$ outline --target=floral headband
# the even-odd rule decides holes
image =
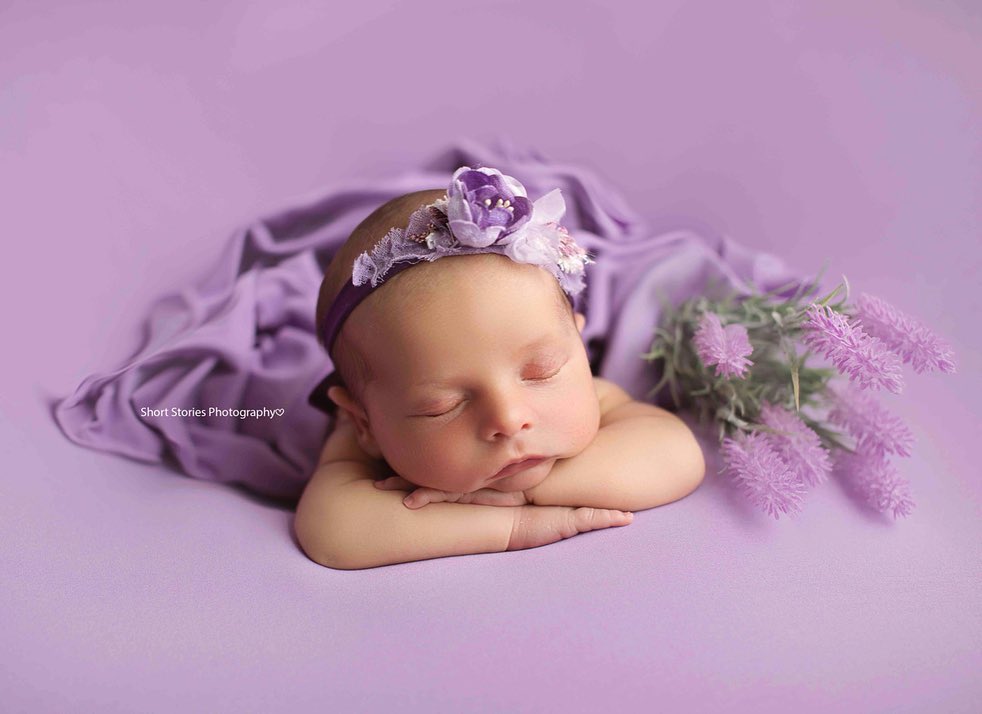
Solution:
[[[356,306],[380,285],[402,270],[424,261],[432,261],[449,256],[494,253],[504,255],[516,262],[537,265],[553,273],[570,299],[584,288],[584,266],[593,261],[558,222],[565,212],[565,204],[559,188],[555,189],[532,203],[522,183],[492,168],[462,166],[454,172],[446,195],[412,212],[407,228],[392,228],[373,249],[358,256],[353,265],[352,276],[339,293],[319,326],[319,337],[329,354],[344,322]]]
[[[560,189],[556,188],[534,202],[530,201],[523,184],[493,168],[462,166],[454,172],[447,193],[432,203],[422,206],[412,213],[406,228],[392,228],[373,249],[358,256],[353,264],[352,273],[318,326],[318,338],[329,354],[344,322],[357,305],[388,279],[415,264],[451,256],[495,253],[503,255],[516,262],[537,265],[555,276],[570,302],[584,287],[585,264],[595,263],[559,223],[566,209]],[[339,383],[333,373],[322,381],[311,395],[309,402],[324,411],[333,412],[333,404],[323,396],[327,386]]]

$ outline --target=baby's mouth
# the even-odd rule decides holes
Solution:
[[[508,465],[503,468],[496,474],[492,478],[492,480],[497,480],[531,468],[544,461],[549,457],[536,456],[530,457],[522,461]]]

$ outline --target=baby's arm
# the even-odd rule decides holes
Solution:
[[[294,527],[299,543],[307,556],[319,564],[338,569],[356,569],[453,555],[518,550],[542,546],[589,531],[627,525],[632,517],[616,510],[525,505],[502,507],[455,503],[434,503],[421,510],[406,509],[401,495],[375,489],[368,482],[392,471],[384,461],[374,459],[359,448],[352,424],[340,422],[325,444],[319,463],[298,504]]]
[[[537,505],[558,505],[618,509],[628,511],[648,509],[680,499],[696,489],[704,477],[705,465],[701,450],[692,432],[677,416],[653,405],[632,400],[625,390],[610,382],[611,395],[603,401],[600,428],[594,440],[578,455],[557,462],[545,480],[525,493],[530,502]]]

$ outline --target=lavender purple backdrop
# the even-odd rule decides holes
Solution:
[[[620,706],[698,711],[974,711],[982,694],[977,678],[982,627],[979,460],[979,241],[982,170],[979,136],[982,17],[971,3],[665,3],[632,9],[555,3],[364,2],[347,8],[297,1],[280,3],[5,3],[0,14],[0,169],[8,255],[0,283],[8,328],[0,407],[4,475],[0,504],[0,627],[6,645],[0,669],[0,706],[4,711],[403,710],[525,711]],[[646,220],[651,234],[682,229],[727,236],[809,273],[827,259],[831,277],[845,272],[854,287],[883,297],[948,337],[958,357],[958,375],[910,374],[902,397],[883,400],[910,424],[917,438],[912,458],[898,462],[918,504],[910,518],[895,522],[859,510],[834,483],[810,493],[800,517],[773,522],[712,473],[696,493],[672,505],[640,513],[633,524],[530,551],[440,559],[368,571],[330,571],[305,560],[291,537],[291,511],[233,489],[76,446],[56,429],[46,403],[72,391],[85,376],[120,365],[142,343],[141,318],[161,295],[196,281],[242,224],[332,185],[418,166],[454,139],[502,137],[603,177]]]

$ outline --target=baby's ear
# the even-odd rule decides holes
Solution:
[[[579,332],[582,333],[585,325],[585,317],[582,313],[576,312],[574,315],[576,326]]]
[[[382,459],[382,453],[374,437],[365,411],[344,387],[333,386],[327,390],[327,395],[338,407],[338,417],[345,415],[355,424],[359,446],[373,458]]]

